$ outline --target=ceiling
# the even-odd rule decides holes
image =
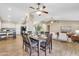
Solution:
[[[76,21],[74,20],[79,21],[79,3],[45,3],[44,6],[45,4],[49,13],[50,14],[46,15],[39,16],[35,14],[32,15],[34,15],[34,19],[38,21],[45,20],[51,17],[52,17],[56,20],[72,20]],[[34,11],[30,9],[29,10],[29,6],[33,6],[36,7],[36,4],[34,3],[0,3],[0,15],[3,19],[7,21],[8,19],[8,21],[19,22],[24,20],[25,16],[25,14],[31,11]],[[12,10],[9,10],[10,9]]]

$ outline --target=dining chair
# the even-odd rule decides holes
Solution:
[[[46,41],[47,42],[41,42],[40,47],[40,49],[44,51],[45,53],[45,57],[47,54],[47,49],[49,49],[49,53],[51,53],[52,49],[52,34],[48,34]]]
[[[21,34],[23,42],[22,48],[23,47],[24,49],[25,43],[25,38],[23,33]]]
[[[25,52],[27,47],[30,49],[30,56],[31,56],[33,48],[38,48],[38,43],[37,42],[32,40],[32,38],[30,38],[28,34],[23,34],[22,38],[23,36],[23,46],[25,46]],[[37,51],[38,53],[38,50]]]
[[[49,34],[49,32],[45,32],[45,35],[48,36]]]
[[[0,32],[0,40],[5,39],[7,39],[7,35],[6,32]]]
[[[32,31],[28,31],[28,34],[31,35],[32,33]]]
[[[41,31],[40,34],[44,34],[44,31]]]

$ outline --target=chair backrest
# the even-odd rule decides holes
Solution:
[[[24,42],[29,45],[31,45],[31,42],[28,34],[24,34],[22,35],[23,41]]]
[[[50,32],[45,32],[45,34],[48,38],[49,33]]]
[[[48,35],[47,39],[46,44],[51,44],[52,40],[52,34],[48,34]]]
[[[32,35],[32,31],[28,31],[29,36],[31,33]]]
[[[40,34],[44,34],[44,31],[41,31]]]

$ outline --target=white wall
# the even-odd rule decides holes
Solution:
[[[63,26],[71,26],[72,27],[72,31],[79,30],[79,21],[60,21],[56,22],[52,23],[54,24],[50,24],[50,31],[53,32],[60,32],[60,27]],[[4,28],[8,27],[9,28],[16,28],[16,33],[19,34],[20,34],[20,30],[21,24],[16,24],[16,25],[12,23],[3,23],[2,26]],[[35,31],[33,24],[34,23],[29,21],[27,27],[28,25],[28,31]],[[45,31],[46,29],[45,28],[47,27],[43,26],[44,28]],[[1,27],[1,21],[0,23],[0,29]]]
[[[21,24],[16,24],[16,34],[20,34],[21,28]]]
[[[62,25],[63,26],[71,26],[72,31],[79,30],[79,21],[59,21],[57,22],[52,23],[54,24],[50,24],[50,31],[53,32],[60,32],[61,30],[60,31]]]
[[[0,30],[1,28],[1,19],[0,21]]]
[[[3,22],[2,24],[2,28],[15,28],[15,24],[8,22]]]

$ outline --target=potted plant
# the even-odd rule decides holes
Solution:
[[[40,25],[37,25],[35,28],[37,36],[39,34],[42,28]]]

